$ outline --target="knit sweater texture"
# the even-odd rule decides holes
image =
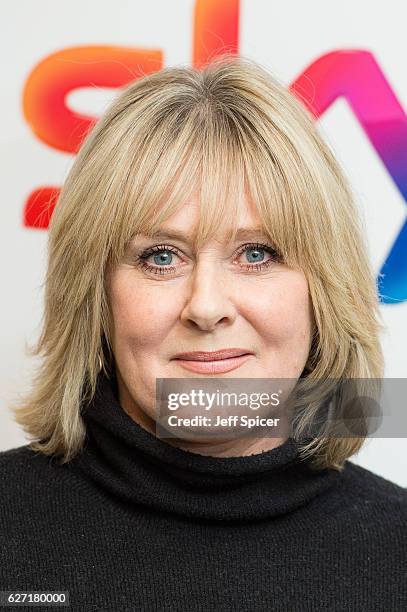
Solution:
[[[348,460],[341,472],[329,468],[318,472],[298,456],[299,443],[291,437],[277,448],[250,456],[232,457],[203,456],[173,446],[142,428],[120,407],[116,382],[100,372],[94,400],[81,410],[87,433],[84,448],[71,462],[62,465],[55,459],[33,451],[26,445],[0,453],[0,590],[22,592],[69,592],[69,607],[41,606],[42,610],[106,611],[237,612],[391,612],[407,612],[407,490]]]

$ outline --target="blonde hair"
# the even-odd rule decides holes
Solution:
[[[169,67],[130,83],[116,98],[86,138],[65,181],[50,222],[44,310],[41,335],[28,354],[41,356],[30,393],[13,407],[15,419],[29,435],[32,450],[60,457],[63,464],[73,458],[82,448],[86,431],[80,413],[81,403],[93,399],[100,360],[108,377],[115,363],[111,348],[111,322],[105,287],[106,269],[119,263],[133,234],[154,232],[200,186],[201,213],[194,247],[198,248],[226,222],[235,232],[242,192],[248,193],[257,209],[263,228],[288,265],[301,268],[308,281],[315,323],[311,349],[304,372],[308,378],[379,378],[383,376],[383,357],[378,336],[382,326],[374,276],[369,265],[364,235],[349,185],[335,157],[318,132],[314,120],[301,102],[279,81],[255,61],[226,54],[199,70],[191,67]],[[365,438],[326,438],[309,442],[302,449],[316,467],[342,469],[345,460],[360,449]]]

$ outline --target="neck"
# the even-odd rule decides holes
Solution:
[[[71,470],[80,469],[105,492],[130,508],[133,504],[137,507],[143,506],[152,511],[175,514],[192,519],[203,519],[221,521],[249,521],[269,518],[293,511],[338,482],[340,474],[333,470],[314,470],[299,456],[300,442],[290,437],[276,448],[248,456],[223,457],[207,456],[175,447],[160,439],[140,425],[124,411],[117,397],[117,387],[114,381],[99,373],[96,392],[92,400],[81,408],[81,413],[86,429],[86,438],[83,450],[69,463]]]
[[[246,438],[233,436],[229,438],[215,439],[212,437],[206,440],[203,436],[199,439],[190,440],[178,437],[169,437],[164,439],[168,444],[186,451],[202,455],[216,457],[227,457],[248,456],[262,453],[276,448],[284,443],[289,437],[254,437]],[[117,384],[116,395],[119,402],[123,409],[134,422],[150,433],[156,436],[156,424],[155,420],[139,407],[131,395],[119,372],[117,372]]]
[[[287,438],[265,438],[235,439],[229,439],[213,441],[188,441],[177,438],[169,438],[165,441],[172,445],[187,451],[207,456],[222,457],[231,457],[256,455],[276,448],[284,443]]]

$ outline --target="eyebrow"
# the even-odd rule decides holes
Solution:
[[[140,237],[147,237],[155,239],[159,238],[162,239],[174,239],[186,242],[190,239],[190,235],[186,234],[181,231],[175,229],[173,230],[168,229],[168,230],[161,229],[148,236],[142,233],[136,235],[135,238]],[[254,238],[260,236],[258,235],[266,236],[266,235],[262,227],[258,226],[254,227],[242,227],[237,229],[236,235],[236,239],[249,239]]]

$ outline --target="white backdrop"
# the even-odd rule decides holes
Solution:
[[[2,158],[2,216],[0,250],[2,271],[0,401],[0,450],[26,444],[24,434],[13,421],[7,402],[17,393],[28,387],[34,361],[25,355],[25,344],[38,336],[42,314],[43,284],[45,276],[47,230],[24,227],[22,220],[24,201],[33,190],[45,185],[61,185],[72,163],[73,156],[55,149],[41,141],[33,132],[24,116],[22,104],[23,88],[32,69],[47,56],[65,48],[83,45],[114,45],[163,50],[164,65],[192,63],[194,0],[79,0],[1,0],[0,50],[3,83],[0,103],[3,117],[0,139]],[[364,49],[373,54],[402,107],[407,107],[407,72],[405,67],[407,6],[404,0],[389,0],[384,4],[366,0],[329,2],[318,0],[278,2],[274,0],[240,0],[239,52],[258,61],[288,85],[314,60],[332,50],[345,49]],[[337,99],[318,121],[319,128],[338,157],[353,186],[365,224],[372,264],[377,274],[406,217],[406,203],[345,99]],[[406,438],[386,439],[371,438],[352,460],[403,486],[407,486]],[[380,305],[387,329],[382,338],[386,361],[385,377],[407,378],[407,301]],[[84,114],[98,116],[117,92],[106,88],[95,87],[78,89],[68,96],[69,107]],[[217,5],[229,5],[237,0],[217,0]]]

